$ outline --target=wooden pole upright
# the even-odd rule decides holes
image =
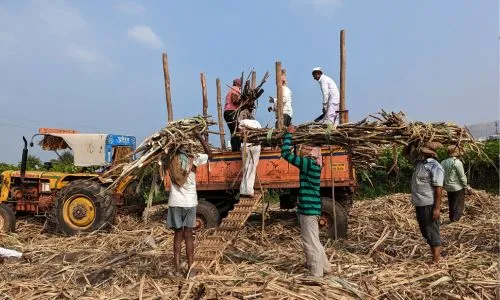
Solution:
[[[203,115],[206,119],[208,116],[208,98],[207,93],[206,78],[204,73],[200,73],[200,77],[202,89],[203,110]],[[208,141],[208,133],[205,133],[205,140]]]
[[[282,65],[280,61],[276,61],[276,75],[277,97],[277,102],[276,109],[277,121],[278,129],[283,129],[284,125],[283,118],[283,100],[282,79]]]
[[[345,30],[341,30],[340,35],[340,99],[339,103],[340,117],[339,122],[341,124],[349,122],[348,113],[346,109],[345,99],[346,95],[346,59],[347,53],[346,55],[345,36]]]
[[[167,109],[167,118],[168,122],[174,121],[173,120],[173,112],[171,96],[170,85],[170,78],[168,66],[168,62],[167,53],[163,53],[162,55],[163,67],[164,74],[165,88],[166,101]]]
[[[221,100],[221,83],[219,78],[216,79],[217,99],[218,120],[220,139],[222,152],[226,150],[225,139],[225,135],[223,121],[222,98]]]

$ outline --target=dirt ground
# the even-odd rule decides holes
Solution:
[[[499,260],[499,198],[480,191],[477,196],[468,196],[465,217],[457,223],[448,224],[446,197],[443,204],[442,221],[443,252],[447,255],[439,266],[429,266],[430,252],[420,235],[408,194],[400,194],[356,202],[350,212],[349,235],[347,239],[335,241],[323,239],[334,273],[322,279],[306,278],[299,229],[293,219],[277,217],[277,207],[270,207],[263,237],[259,219],[249,223],[210,274],[203,274],[191,279],[175,278],[167,274],[172,268],[172,232],[164,227],[162,210],[158,211],[153,221],[145,224],[127,216],[120,217],[111,232],[71,237],[65,237],[50,233],[41,233],[44,221],[31,218],[19,219],[16,234],[0,235],[0,246],[28,251],[33,254],[32,263],[10,259],[0,266],[0,299],[7,299],[500,299]],[[150,247],[152,238],[158,248]],[[206,232],[197,234],[197,239],[201,239]]]

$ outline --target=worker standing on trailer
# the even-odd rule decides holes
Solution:
[[[175,273],[172,275],[181,277],[180,266],[180,258],[182,242],[184,240],[186,248],[186,254],[188,262],[188,271],[194,263],[194,251],[193,230],[196,226],[196,208],[198,204],[196,188],[196,168],[201,165],[206,164],[211,155],[211,151],[206,141],[198,133],[197,137],[203,147],[206,154],[196,154],[191,160],[186,153],[182,153],[182,149],[178,154],[178,160],[173,159],[171,163],[179,164],[177,169],[188,168],[187,177],[180,173],[182,172],[177,170],[176,174],[172,174],[172,166],[170,170],[172,181],[168,202],[167,227],[174,230],[174,261]],[[192,270],[189,276],[197,275]]]
[[[237,113],[239,106],[239,102],[241,94],[241,86],[242,84],[241,79],[238,78],[233,80],[233,85],[230,89],[226,95],[225,105],[224,110],[224,119],[226,122],[231,134],[231,151],[239,151],[241,146],[241,142],[239,137],[234,135],[237,128]]]
[[[441,255],[440,218],[441,201],[444,178],[444,171],[442,167],[436,159],[437,155],[436,150],[441,147],[441,144],[436,142],[427,142],[417,153],[417,148],[411,144],[405,147],[403,154],[415,167],[412,177],[411,186],[411,201],[416,209],[416,216],[419,226],[422,235],[426,240],[431,249],[432,257],[432,263],[438,264]]]
[[[338,114],[340,102],[340,94],[336,84],[333,79],[324,74],[323,73],[321,68],[317,67],[313,69],[312,74],[313,78],[318,81],[320,85],[323,98],[323,104],[322,115],[315,120],[315,122],[320,122],[338,125],[339,121],[339,114]]]
[[[444,170],[444,189],[447,191],[449,208],[449,214],[450,222],[459,221],[464,212],[465,191],[472,191],[468,185],[462,161],[458,157],[462,155],[463,151],[462,149],[455,145],[451,145],[446,148],[450,157],[441,162],[441,164]]]
[[[240,196],[245,196],[254,197],[254,187],[257,167],[259,162],[261,150],[261,146],[244,143],[243,150],[245,159],[243,160],[242,177],[240,188]],[[243,131],[245,127],[250,128],[261,128],[261,124],[251,115],[247,113],[244,117],[246,117],[239,122],[239,126]]]
[[[284,137],[281,153],[282,157],[300,170],[300,184],[297,210],[300,224],[302,241],[306,259],[306,266],[313,277],[323,277],[324,274],[331,271],[330,265],[323,246],[320,241],[319,236],[319,228],[318,223],[321,213],[320,180],[322,161],[321,152],[319,148],[306,145],[302,145],[299,150],[299,156],[293,154],[292,135],[295,131],[295,127],[289,126]]]
[[[293,110],[292,105],[292,92],[288,86],[287,85],[287,81],[286,77],[282,74],[282,84],[283,106],[283,118],[284,126],[287,127],[291,125],[292,125]],[[273,106],[268,108],[268,112],[275,111],[276,111],[277,107],[277,99],[272,97],[270,97],[269,102],[273,104]],[[275,127],[278,128],[278,125],[276,121]]]

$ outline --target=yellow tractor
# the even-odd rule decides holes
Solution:
[[[144,200],[137,188],[137,180],[130,177],[113,190],[106,189],[109,184],[100,179],[100,175],[114,165],[131,159],[136,144],[135,137],[131,136],[108,134],[81,134],[76,131],[45,128],[41,128],[38,134],[34,135],[29,146],[33,147],[33,141],[36,137],[43,136],[40,144],[44,150],[52,150],[71,149],[73,153],[75,166],[81,168],[80,172],[70,174],[66,173],[47,171],[26,171],[26,165],[28,154],[27,139],[23,137],[24,144],[20,171],[3,171],[0,176],[0,230],[6,232],[15,230],[16,214],[28,214],[50,218],[54,221],[59,232],[69,235],[73,235],[82,232],[90,232],[108,227],[113,222],[118,209],[132,212],[141,213],[145,206]],[[100,172],[91,173],[85,170],[90,167],[100,168]]]

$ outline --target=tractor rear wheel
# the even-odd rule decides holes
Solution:
[[[8,206],[5,204],[0,204],[0,231],[3,232],[13,232],[15,229],[16,219],[14,211]]]
[[[336,201],[334,205],[331,197],[322,197],[322,209],[320,218],[319,223],[319,230],[327,233],[328,237],[333,239],[338,238],[343,238],[347,236],[348,222],[348,215],[346,211],[342,205]],[[334,212],[334,206],[335,204],[335,215]]]
[[[109,225],[113,223],[116,213],[116,205],[111,193],[104,192],[104,188],[99,182],[92,180],[75,180],[63,188],[58,194],[55,207],[56,224],[59,231],[67,235],[74,235],[79,233],[92,232],[97,230],[106,229]]]
[[[196,209],[196,220],[195,229],[198,230],[207,229],[217,227],[220,218],[218,210],[215,205],[205,200],[198,200],[198,205]]]

